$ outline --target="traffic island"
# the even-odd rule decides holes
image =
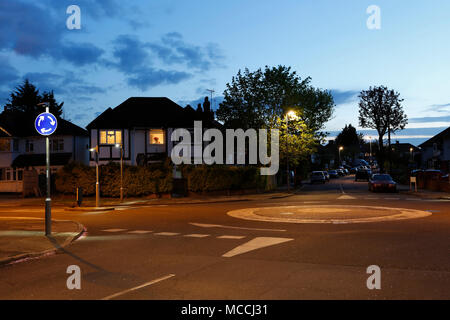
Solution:
[[[293,223],[306,223],[317,224],[321,223],[336,224],[365,223],[395,221],[410,219],[422,218],[430,216],[431,212],[427,211],[401,208],[395,208],[371,206],[331,205],[317,205],[313,206],[303,205],[298,206],[292,206],[253,208],[240,209],[227,212],[228,215],[236,218],[248,220],[270,222]]]
[[[65,247],[80,237],[85,230],[84,226],[77,222],[64,220],[52,220],[52,236],[45,236],[44,232],[45,228],[45,219],[24,217],[0,217],[0,265],[19,262],[28,259],[53,254]]]

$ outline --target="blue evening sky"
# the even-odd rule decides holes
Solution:
[[[334,118],[327,123],[326,130],[333,132],[339,130],[346,124],[358,125],[358,92],[374,85],[385,85],[398,91],[405,100],[403,104],[410,121],[407,130],[400,134],[419,142],[450,125],[450,40],[450,4],[448,0],[418,1],[344,0],[340,1],[324,0],[231,0],[221,1],[201,0],[183,1],[173,0],[145,1],[43,0],[39,1],[17,0],[0,0],[0,101],[2,106],[10,91],[27,77],[42,90],[54,90],[57,101],[64,101],[65,117],[83,127],[108,107],[114,107],[131,96],[166,96],[182,105],[191,104],[208,94],[205,89],[214,89],[220,100],[226,84],[239,69],[247,68],[254,70],[260,67],[282,65],[291,66],[302,77],[310,76],[314,86],[332,91],[337,105]],[[67,7],[73,3],[81,8],[81,30],[70,30],[66,27]],[[365,24],[369,15],[365,11],[370,4],[381,8],[381,30],[369,30]]]

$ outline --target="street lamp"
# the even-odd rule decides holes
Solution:
[[[120,176],[121,174],[120,181],[120,202],[123,202],[123,145],[121,144],[116,144],[115,146],[116,148],[120,148],[120,158],[121,156],[120,165]]]
[[[412,163],[414,160],[413,152],[414,150],[411,146],[410,151],[411,159]]]
[[[370,161],[370,164],[372,164],[372,138],[370,135],[369,137],[370,153],[370,159],[369,157]]]
[[[99,183],[99,175],[98,156],[98,146],[94,147],[96,148],[92,148],[88,151],[95,152],[96,170],[96,207],[98,207],[100,206],[100,202]]]
[[[287,190],[289,193],[290,189],[290,179],[289,160],[289,154],[288,131],[289,133],[288,128],[289,119],[294,119],[297,117],[295,112],[291,110],[286,113],[286,151],[287,171]]]
[[[339,149],[339,164],[341,164],[341,155],[340,155],[342,150],[345,148],[342,146],[340,146]]]

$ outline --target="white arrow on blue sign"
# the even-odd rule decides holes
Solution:
[[[55,116],[53,114],[45,112],[38,115],[35,121],[35,127],[38,133],[45,136],[52,135],[50,134],[54,133],[57,127],[57,120]]]

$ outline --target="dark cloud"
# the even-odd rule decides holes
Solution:
[[[4,85],[8,85],[12,82],[16,81],[19,77],[19,73],[18,72],[14,67],[9,64],[8,60],[4,57],[0,56],[0,86]]]
[[[175,84],[179,83],[184,80],[189,79],[192,75],[188,73],[184,72],[169,70],[165,70],[149,68],[145,68],[135,73],[127,79],[127,82],[130,86],[138,88],[143,91],[147,90],[148,88],[163,84]]]
[[[117,62],[109,64],[116,67],[122,72],[126,74],[132,74],[140,71],[144,65],[149,64],[148,57],[148,53],[145,49],[145,45],[135,37],[127,35],[122,35],[117,37],[114,43],[113,55],[116,59]]]
[[[419,123],[438,122],[450,122],[450,115],[444,115],[446,116],[432,117],[423,117],[413,118],[409,119],[409,123]]]
[[[360,92],[358,91],[353,90],[345,91],[333,89],[330,91],[333,97],[334,101],[336,105],[352,102],[358,99],[357,96],[358,96]]]
[[[17,0],[2,0],[0,3],[0,50],[13,50],[16,54],[37,58],[44,56],[49,56],[57,60],[62,60],[70,62],[78,66],[89,64],[97,62],[103,51],[92,44],[82,43],[71,43],[64,40],[63,37],[66,30],[65,20],[67,16],[64,9],[63,13],[56,11],[54,6],[49,4],[45,8],[34,4],[34,3]],[[94,6],[93,1],[84,1]]]

